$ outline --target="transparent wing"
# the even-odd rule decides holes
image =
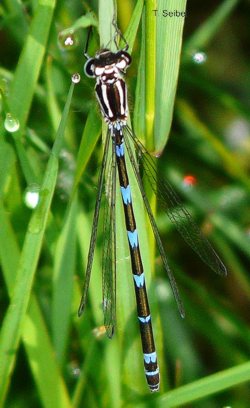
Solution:
[[[147,211],[152,228],[157,244],[163,263],[165,269],[167,273],[172,290],[181,316],[184,317],[185,313],[183,305],[181,300],[176,282],[174,277],[168,264],[166,255],[160,236],[153,214],[148,200],[144,189],[142,180],[139,171],[138,166],[136,162],[128,140],[126,137],[126,133],[124,133],[124,139],[128,155],[134,171],[138,184],[140,191],[142,195],[145,207]]]
[[[116,318],[116,236],[115,213],[116,185],[116,172],[115,149],[114,143],[112,143],[112,147],[111,166],[107,166],[106,181],[106,186],[105,193],[106,197],[104,214],[103,237],[103,249],[102,272],[103,303],[104,323],[108,337],[113,337]]]
[[[190,214],[181,202],[181,200],[169,182],[160,178],[158,175],[156,166],[152,157],[140,141],[135,137],[130,128],[126,127],[125,131],[132,141],[140,157],[143,166],[143,170],[147,177],[155,194],[157,194],[157,198],[161,206],[166,212],[170,220],[187,243],[208,266],[215,272],[221,275],[226,275],[227,273],[226,268],[209,242],[204,236]]]
[[[104,150],[103,160],[102,163],[98,183],[98,188],[93,220],[89,250],[85,278],[83,288],[82,296],[80,304],[78,311],[78,317],[83,313],[86,303],[87,296],[89,285],[92,268],[93,262],[94,252],[96,243],[98,223],[102,195],[104,183],[104,177],[106,169],[108,153],[110,138],[110,134],[111,133],[107,132]]]

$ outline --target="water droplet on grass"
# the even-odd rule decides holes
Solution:
[[[197,64],[203,64],[205,61],[206,63],[207,57],[206,53],[202,52],[197,52],[195,53],[194,53],[192,57],[193,61]]]
[[[11,133],[13,133],[19,130],[20,124],[19,125],[19,120],[12,115],[11,113],[7,113],[6,116],[4,123],[4,126],[7,131]]]
[[[78,73],[74,73],[71,78],[72,82],[76,84],[80,82],[81,78],[80,74]]]
[[[39,185],[35,184],[31,184],[33,185],[28,186],[25,192],[24,199],[24,201],[27,207],[31,209],[32,209],[36,208],[39,201],[40,195],[40,189]]]
[[[74,31],[72,30],[65,30],[61,32],[60,32],[58,36],[58,42],[61,49],[65,50],[74,49],[78,44],[78,38]]]

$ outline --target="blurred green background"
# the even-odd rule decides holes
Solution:
[[[170,180],[185,202],[186,206],[227,267],[229,276],[225,279],[212,273],[183,241],[160,208],[154,210],[172,271],[175,275],[186,312],[185,321],[180,318],[159,256],[143,213],[139,195],[135,194],[142,251],[148,275],[151,267],[153,278],[147,276],[161,373],[161,389],[159,395],[150,395],[145,382],[126,239],[123,235],[123,221],[118,202],[118,298],[117,332],[111,341],[104,335],[101,299],[102,226],[100,227],[87,309],[81,320],[77,316],[89,242],[100,164],[102,159],[101,122],[94,95],[94,81],[83,74],[84,58],[83,53],[88,25],[98,26],[102,41],[94,27],[89,52],[90,56],[109,38],[112,15],[112,1],[73,2],[41,0],[27,1],[5,0],[0,3],[0,110],[0,261],[1,265],[0,306],[0,407],[115,407],[124,406],[173,407],[247,407],[249,403],[250,366],[248,361],[250,338],[249,320],[250,194],[249,170],[250,140],[249,104],[250,70],[249,1],[210,1],[206,5],[194,0],[188,1],[182,41],[182,20],[162,16],[161,10],[185,9],[185,1],[175,2],[135,1],[117,2],[118,24],[131,46],[133,62],[128,72],[129,102],[132,123],[137,135],[156,154],[162,153],[157,165],[162,176]],[[81,82],[75,86],[69,114],[64,110],[71,82],[71,75],[76,72],[81,74]],[[51,153],[54,140],[62,138],[65,122],[57,133],[61,118],[67,121],[63,145]],[[34,210],[29,203],[39,195],[41,206]],[[158,8],[157,16],[151,11]]]

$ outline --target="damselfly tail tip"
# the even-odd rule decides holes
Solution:
[[[159,390],[159,383],[158,385],[154,387],[150,387],[151,394],[152,393],[160,391]]]
[[[154,384],[149,384],[149,388],[152,394],[153,393],[158,392],[160,388],[160,380],[158,377],[158,382]]]

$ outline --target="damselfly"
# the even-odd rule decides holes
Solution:
[[[97,195],[83,293],[78,313],[80,316],[85,307],[91,272],[96,241],[100,207],[106,172],[109,168],[106,192],[110,202],[106,203],[105,226],[105,236],[102,271],[103,275],[103,300],[104,322],[108,336],[112,337],[114,331],[115,319],[116,284],[116,227],[115,218],[116,174],[118,173],[131,259],[131,267],[133,276],[145,370],[146,380],[151,391],[158,391],[160,378],[146,287],[144,271],[140,251],[139,240],[133,208],[132,200],[133,192],[131,192],[125,157],[126,153],[132,166],[144,203],[169,281],[181,315],[184,316],[184,309],[180,298],[175,280],[169,267],[167,259],[154,217],[144,189],[139,167],[130,144],[134,147],[143,169],[143,173],[147,178],[168,216],[185,240],[208,266],[219,274],[226,275],[226,268],[208,241],[202,234],[170,184],[166,181],[158,178],[156,166],[152,157],[133,133],[127,122],[128,114],[127,87],[123,77],[132,60],[128,50],[128,44],[116,26],[116,35],[120,35],[126,45],[123,49],[118,49],[117,38],[114,39],[118,51],[113,52],[106,48],[98,51],[94,57],[90,57],[87,52],[88,46],[88,39],[84,54],[86,58],[85,71],[86,75],[96,79],[95,91],[102,115],[108,127],[105,143],[104,154],[99,177]],[[112,145],[111,162],[109,167],[108,155],[110,140]]]

